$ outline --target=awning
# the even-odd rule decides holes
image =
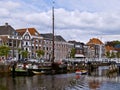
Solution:
[[[81,57],[79,58],[84,57],[86,57],[82,54],[75,54],[75,57],[77,58]]]

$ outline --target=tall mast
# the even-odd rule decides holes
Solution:
[[[52,53],[52,63],[54,63],[54,57],[55,59],[54,54],[54,2],[53,0],[52,9],[52,32],[53,36],[52,39],[53,39],[52,46],[52,50],[53,48]]]

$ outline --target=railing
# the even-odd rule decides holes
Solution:
[[[71,58],[73,59],[69,58],[71,59],[65,59],[62,61],[71,62],[83,62],[83,60],[86,64],[88,61],[93,62],[107,62],[105,63],[110,62],[120,63],[120,58],[81,58],[83,59],[79,58]]]
[[[8,36],[8,38],[13,39],[23,40],[22,39],[22,37],[18,36]]]

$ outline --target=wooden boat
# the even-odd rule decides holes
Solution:
[[[14,70],[16,71],[11,70],[12,74],[12,76],[33,76],[35,74],[29,70],[17,69]]]
[[[38,68],[34,69],[36,68],[32,69],[27,69],[32,72],[36,75],[46,74],[50,73],[51,69],[50,67],[44,67],[42,68]]]
[[[31,71],[36,75],[41,75],[45,73],[44,71],[38,72],[40,71]]]

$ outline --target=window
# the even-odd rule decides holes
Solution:
[[[28,51],[28,48],[26,48],[26,51]]]
[[[43,50],[45,50],[45,47],[43,47]]]
[[[26,42],[26,45],[28,45],[28,42]]]
[[[30,39],[30,37],[28,33],[24,36],[24,39]]]
[[[9,46],[12,46],[12,40],[9,40]]]
[[[16,47],[17,46],[16,43],[17,43],[16,40],[13,40],[13,46]]]
[[[25,39],[29,39],[29,36],[25,36]]]
[[[48,50],[48,47],[45,48]]]

